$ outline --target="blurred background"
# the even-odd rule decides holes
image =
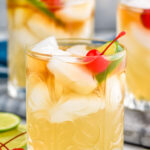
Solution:
[[[11,101],[11,99],[6,96],[6,90],[7,84],[6,86],[7,77],[6,56],[6,51],[8,35],[7,30],[7,23],[6,4],[6,0],[0,0],[0,111],[7,111],[16,113],[25,119],[25,101],[16,101],[18,102]],[[132,144],[141,145],[140,146],[138,146],[126,144],[126,149],[124,150],[144,150],[144,148],[139,147],[141,146],[145,146],[150,145],[150,137],[149,132],[146,131],[145,128],[148,127],[150,132],[150,127],[149,129],[148,124],[150,117],[149,113],[146,115],[138,111],[132,112],[130,110],[126,110],[125,123],[125,141],[128,143]],[[115,36],[116,32],[116,12],[118,0],[96,0],[96,4],[95,25],[95,37],[100,39],[111,40]],[[134,118],[134,122],[138,122],[140,124],[135,124],[133,127],[133,123],[132,119]],[[6,98],[8,101],[7,105],[5,105]],[[147,120],[146,122],[144,121]],[[145,148],[148,149],[150,148]]]
[[[95,24],[95,28],[96,34],[98,30],[101,34],[104,34],[105,32],[105,37],[103,38],[111,38],[111,35],[115,33],[116,23],[116,15],[117,1],[119,0],[96,0],[96,7]],[[1,19],[0,28],[0,39],[5,39],[7,36],[7,24],[6,5],[6,1],[4,0],[0,0],[0,21]],[[97,34],[95,35],[97,36]]]

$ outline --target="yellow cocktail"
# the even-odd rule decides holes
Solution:
[[[9,38],[8,58],[9,62],[9,82],[8,87],[10,95],[14,97],[19,97],[21,90],[25,88],[25,51],[26,47],[35,43],[51,35],[55,36],[58,38],[88,38],[92,37],[94,28],[93,26],[94,16],[95,4],[95,0],[79,0],[75,1],[69,0],[14,0],[7,0],[8,6],[8,16]]]
[[[53,37],[51,37],[29,49],[27,53],[27,64],[26,68],[27,78],[27,115],[28,137],[28,150],[94,150],[92,149],[99,150],[123,150],[123,126],[124,110],[123,106],[124,92],[124,87],[125,51],[123,50],[112,55],[103,55],[93,56],[90,54],[98,51],[92,49],[99,49],[100,46],[106,42],[102,41],[94,41],[81,39],[77,40],[64,40],[58,41],[59,47]]]
[[[150,101],[150,77],[149,79],[150,71],[150,1],[148,0],[122,0],[119,5],[118,8],[118,25],[117,23],[118,32],[122,31],[120,30],[125,30],[127,33],[126,37],[120,39],[120,42],[126,46],[127,50],[127,84],[129,93],[132,93],[133,95],[132,99],[129,100],[129,105],[131,104],[133,99],[135,98],[137,100],[141,100],[141,102],[136,101],[133,103],[137,103],[137,107],[141,108],[142,107],[142,103],[146,103],[143,101]],[[139,107],[138,105],[139,102]]]

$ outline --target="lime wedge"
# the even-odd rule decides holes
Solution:
[[[0,142],[4,144],[5,143],[11,139],[22,133],[26,132],[26,126],[24,125],[20,125],[16,128],[5,132],[1,132],[0,135]],[[9,148],[7,149],[21,148],[25,148],[27,144],[27,135],[25,134],[22,135],[14,139],[7,144],[5,145]],[[2,150],[5,150],[5,148],[2,148]]]
[[[116,53],[118,48],[118,42],[114,42],[107,50],[104,54],[105,55],[111,55]],[[110,40],[109,42],[108,42],[100,47],[96,49],[101,53],[105,50],[105,49],[111,42]]]
[[[20,121],[21,121],[19,117],[15,115],[10,113],[6,113],[0,112],[0,132],[9,130],[14,128],[18,126],[16,125],[19,125]]]

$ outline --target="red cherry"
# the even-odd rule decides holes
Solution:
[[[141,19],[143,24],[146,28],[150,29],[150,9],[145,9],[141,16]]]
[[[62,5],[61,0],[40,0],[42,1],[46,4],[51,11],[55,11],[61,8],[61,3]]]
[[[86,56],[92,56],[90,57],[86,57],[85,61],[88,62],[90,62],[86,64],[87,68],[93,72],[95,74],[101,73],[101,72],[105,71],[108,66],[110,62],[103,57],[105,56],[101,55],[101,54],[98,50],[94,49],[93,49],[89,51]]]
[[[126,34],[126,33],[126,32],[124,31],[120,32],[116,38],[104,49],[102,53],[101,54],[98,50],[94,49],[90,50],[87,54],[86,56],[90,56],[85,58],[85,62],[89,62],[86,65],[90,71],[91,70],[94,74],[102,73],[101,72],[105,71],[110,63],[107,59],[105,59],[103,55],[114,42]]]

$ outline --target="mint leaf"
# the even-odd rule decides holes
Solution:
[[[104,80],[105,80],[108,74],[109,74],[121,63],[122,59],[123,58],[119,59],[115,61],[112,62],[104,72],[100,73],[97,75],[96,76],[97,81],[100,83]]]
[[[117,52],[120,52],[124,50],[122,46],[119,44],[118,43],[118,48]]]
[[[98,82],[99,83],[100,83],[104,80],[106,79],[107,75],[107,68],[104,72],[100,73],[97,75],[96,74],[96,78]]]
[[[61,25],[63,25],[63,22],[56,17],[53,12],[52,12],[48,9],[44,3],[39,0],[26,0],[29,2],[33,5],[44,13],[49,17],[51,18]]]

